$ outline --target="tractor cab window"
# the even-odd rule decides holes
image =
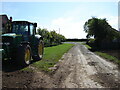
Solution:
[[[28,25],[27,24],[15,23],[17,24],[13,24],[13,30],[12,28],[13,32],[13,33],[25,35],[28,35]]]
[[[33,35],[34,33],[34,25],[32,24],[30,24],[30,35]]]

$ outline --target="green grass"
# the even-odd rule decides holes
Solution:
[[[24,68],[20,71],[27,71],[32,72],[32,69],[27,67]]]
[[[95,53],[100,56],[104,58],[114,62],[118,64],[120,64],[120,60],[115,57],[110,55],[106,53],[96,51]]]
[[[96,51],[95,53],[100,56],[106,59],[114,62],[120,65],[120,60],[117,58],[106,53],[100,52],[101,51]],[[91,49],[91,47],[85,43],[81,43],[84,45],[89,49]]]
[[[84,45],[89,49],[91,49],[91,47],[85,43],[82,43],[82,45]]]
[[[45,71],[50,71],[49,68],[52,67],[57,63],[64,53],[65,53],[73,46],[75,45],[71,44],[61,44],[61,45],[50,47],[48,47],[44,48],[44,55],[43,59],[39,61],[32,64],[32,66],[36,67],[38,69]]]

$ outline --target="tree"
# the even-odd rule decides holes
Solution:
[[[84,30],[87,34],[87,36],[85,37],[90,38],[92,35],[95,39],[95,43],[97,47],[98,46],[99,48],[99,46],[102,41],[102,40],[106,39],[110,41],[111,41],[116,38],[115,28],[114,30],[109,24],[106,19],[100,19],[93,17],[90,19],[86,22],[85,22],[84,26]]]
[[[61,44],[61,42],[65,41],[65,37],[62,35],[55,32],[55,30],[49,32],[47,29],[44,29],[38,28],[38,34],[39,34],[43,37],[45,46],[49,46]]]

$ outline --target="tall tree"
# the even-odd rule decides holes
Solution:
[[[92,35],[95,39],[95,42],[98,47],[102,41],[102,40],[107,39],[108,40],[112,40],[116,37],[115,32],[115,31],[109,24],[106,19],[100,19],[93,17],[90,19],[86,22],[85,22],[84,26],[84,30],[87,34],[87,36],[85,37],[90,38]]]

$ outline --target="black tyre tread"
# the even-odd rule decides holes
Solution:
[[[29,65],[25,62],[24,58],[25,54],[25,51],[27,48],[30,49],[30,53],[31,51],[31,49],[29,45],[22,45],[18,48],[16,60],[18,64],[24,66]]]
[[[39,57],[39,53],[36,54],[38,55],[34,55],[33,58],[35,61],[38,61],[42,59],[42,58]],[[38,49],[38,45],[42,42],[43,46],[43,53],[44,51],[44,45],[43,40],[39,40],[39,42],[37,46]],[[43,54],[42,52],[42,56],[43,58]],[[37,51],[38,53],[38,50]]]

